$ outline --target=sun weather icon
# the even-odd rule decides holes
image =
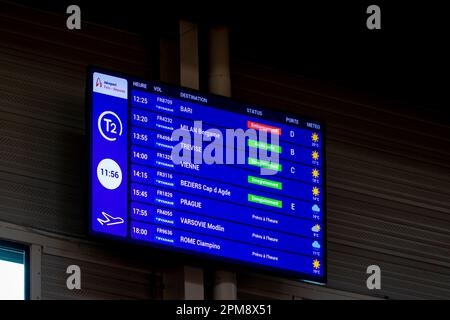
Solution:
[[[313,187],[312,190],[313,197],[314,196],[316,197],[320,195],[320,191],[318,187]]]
[[[313,133],[311,136],[312,141],[314,142],[318,142],[319,140],[319,135],[317,133]]]
[[[318,224],[314,225],[311,229],[311,231],[315,232],[316,233],[320,232],[321,228],[322,227]]]
[[[312,175],[314,178],[318,178],[320,175],[320,173],[318,169],[313,169],[312,171]]]
[[[319,269],[321,265],[319,260],[315,259],[314,259],[312,263],[313,264],[313,268],[317,270],[318,269]]]
[[[318,151],[313,151],[311,154],[313,160],[317,161],[318,160],[320,156]]]

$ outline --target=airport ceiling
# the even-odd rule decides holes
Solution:
[[[179,18],[194,20],[203,25],[220,22],[228,23],[232,29],[232,47],[233,57],[282,69],[305,76],[374,93],[415,105],[437,115],[449,115],[448,82],[449,51],[447,43],[449,37],[446,10],[431,2],[416,4],[400,1],[385,3],[381,1],[338,2],[310,1],[224,1],[220,0],[202,1],[141,1],[132,0],[122,1],[107,1],[18,0],[14,1],[45,10],[64,13],[69,4],[80,4],[83,19],[135,32],[147,33],[158,30]],[[381,11],[381,30],[368,30],[366,26],[367,8],[373,2],[379,4]]]

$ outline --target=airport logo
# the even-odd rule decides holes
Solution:
[[[93,75],[93,92],[99,93],[119,98],[128,99],[128,83],[126,79],[121,78],[108,75],[96,72]]]

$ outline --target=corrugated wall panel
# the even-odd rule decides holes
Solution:
[[[43,299],[59,299],[61,300],[70,299],[147,299],[156,298],[152,290],[153,285],[152,274],[147,270],[127,270],[122,266],[115,267],[107,266],[97,263],[87,262],[53,255],[45,254],[42,259],[42,295]],[[68,265],[76,265],[80,267],[81,273],[81,280],[82,286],[81,290],[68,290],[66,286],[66,280],[69,275],[65,272]]]
[[[96,65],[124,72],[150,77],[157,68],[155,64],[159,50],[159,38],[155,37],[153,43],[139,35],[83,22],[81,30],[69,31],[65,26],[66,14],[57,15],[0,1],[2,8],[0,12],[0,132],[1,139],[0,174],[2,192],[0,196],[3,200],[0,204],[2,210],[1,219],[60,233],[85,236],[83,173],[85,154],[84,135],[85,81],[87,65]],[[149,57],[153,44],[155,57]]]
[[[355,92],[339,90],[334,87],[241,61],[235,61],[232,73],[233,96],[251,103],[266,105],[326,120],[327,135],[329,278],[328,287],[369,295],[399,299],[421,298],[450,299],[450,127],[447,122],[430,119],[426,115],[392,101],[385,101]],[[380,265],[382,272],[382,291],[371,291],[366,288],[366,267],[372,264]],[[261,281],[261,288],[265,286],[259,277],[251,281],[241,274],[241,285],[253,286],[253,281]],[[278,283],[275,278],[270,285],[275,292]]]
[[[85,239],[87,235],[87,214],[85,207],[84,163],[86,152],[84,137],[86,66],[95,65],[141,76],[152,77],[157,67],[159,38],[143,37],[138,35],[89,23],[83,21],[81,31],[70,31],[65,27],[66,17],[64,11],[59,15],[19,6],[0,0],[0,221],[9,222],[35,230],[43,230],[51,234],[62,234],[75,239]],[[124,264],[106,264],[101,256],[96,257],[96,263],[45,253],[42,258],[42,299],[144,299],[161,297],[161,287],[156,287],[151,272],[153,262],[137,251],[136,255]],[[79,265],[82,270],[82,291],[71,291],[66,288],[66,267],[71,264]],[[121,255],[113,246],[105,246],[102,252],[107,256]],[[80,246],[80,256],[90,256],[89,248]]]

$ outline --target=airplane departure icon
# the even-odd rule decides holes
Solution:
[[[124,223],[124,219],[120,217],[114,217],[105,212],[102,212],[102,216],[103,215],[105,219],[97,218],[97,221],[102,225],[110,226]]]

